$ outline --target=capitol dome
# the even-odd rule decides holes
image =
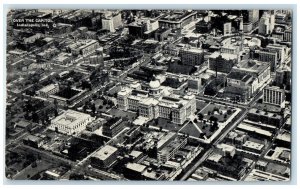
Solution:
[[[150,81],[149,85],[151,89],[156,89],[160,87],[160,82],[157,80],[153,80],[155,81]]]

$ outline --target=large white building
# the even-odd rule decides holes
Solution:
[[[50,94],[51,95],[57,93],[59,90],[59,85],[57,84],[52,84],[48,85],[44,87],[37,92],[39,96],[40,96],[44,98],[48,98]]]
[[[223,28],[223,34],[224,36],[231,35],[231,29],[232,25],[231,22],[226,22],[228,23],[224,23]]]
[[[253,81],[253,92],[262,87],[271,77],[270,67],[270,63],[253,60],[246,60],[242,61],[238,64],[232,68],[232,70],[238,72],[245,73],[252,76],[254,80]]]
[[[250,23],[253,23],[251,24],[255,27],[256,26],[258,21],[259,21],[259,10],[255,9],[253,10],[249,10],[249,12],[248,19]]]
[[[137,111],[140,116],[147,118],[150,120],[160,117],[170,119],[173,123],[178,124],[183,124],[190,116],[196,112],[196,100],[194,95],[190,94],[184,95],[186,96],[181,96],[169,93],[165,87],[160,86],[160,81],[156,80],[150,82],[149,87],[149,91],[139,90],[134,89],[130,88],[125,88],[120,91],[117,98],[118,107],[123,110],[128,110]]]
[[[90,115],[72,110],[67,110],[62,114],[58,116],[51,121],[51,125],[49,127],[50,131],[51,130],[57,131],[68,135],[75,135],[79,133],[85,129],[88,123],[90,123],[93,119]]]
[[[282,108],[286,107],[285,106],[285,91],[279,87],[275,86],[268,86],[264,88],[263,93],[263,103],[271,104],[273,105],[280,106]]]
[[[115,29],[121,26],[122,24],[121,14],[119,13],[114,14],[110,15],[105,18],[102,19],[102,29],[105,29],[110,31],[111,32],[115,32]]]
[[[266,35],[271,34],[275,26],[275,17],[274,13],[268,14],[270,13],[265,12],[264,13],[260,19],[259,24],[259,28],[258,33],[264,35]]]

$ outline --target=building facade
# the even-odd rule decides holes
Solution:
[[[209,69],[214,71],[219,72],[229,73],[234,65],[237,63],[238,59],[237,55],[230,54],[224,53],[214,52],[216,53],[214,53],[210,55],[208,60],[209,64]]]
[[[201,65],[203,63],[204,55],[203,50],[202,50],[195,48],[184,48],[186,49],[181,49],[179,53],[181,58],[182,63],[186,65],[190,65],[194,66],[197,65]]]
[[[59,85],[57,84],[51,84],[47,86],[46,86],[38,91],[38,93],[37,91],[38,95],[44,98],[48,98],[49,96],[49,95],[57,93],[59,90]]]
[[[196,112],[196,100],[194,95],[190,94],[183,96],[172,94],[167,95],[162,91],[166,90],[162,87],[161,88],[159,81],[155,80],[150,82],[149,87],[149,91],[138,91],[127,88],[122,90],[118,93],[117,100],[118,107],[123,110],[130,110],[138,112],[139,116],[141,116],[149,119],[149,120],[161,117],[166,119],[170,119],[173,123],[178,124],[183,124],[190,116]]]
[[[106,168],[110,166],[114,161],[116,161],[118,154],[118,149],[115,147],[108,145],[106,145],[94,154],[91,158],[91,164],[93,167],[100,168]]]
[[[111,32],[115,32],[115,29],[121,26],[122,24],[121,14],[119,13],[115,14],[112,14],[112,15],[102,19],[102,29],[109,30]]]
[[[285,93],[284,89],[280,89],[280,87],[274,86],[268,86],[264,88],[263,93],[263,103],[271,104],[273,105],[280,106],[282,108],[286,107],[285,106]]]
[[[271,72],[275,72],[276,70],[277,62],[278,64],[277,52],[272,51],[265,49],[266,50],[261,50],[257,51],[258,56],[258,60],[264,62],[269,62],[270,64],[270,66]]]
[[[90,115],[72,110],[67,110],[62,114],[51,120],[51,124],[49,127],[50,130],[52,130],[60,132],[68,135],[72,135],[77,134],[86,129],[86,127],[93,119]]]

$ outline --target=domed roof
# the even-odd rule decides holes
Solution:
[[[160,82],[157,80],[153,80],[155,81],[150,81],[149,86],[151,87],[149,88],[156,89],[160,87]]]

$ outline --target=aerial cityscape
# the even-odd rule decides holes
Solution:
[[[291,177],[291,110],[292,26],[292,10],[119,10],[53,9],[12,9],[7,13],[6,36],[6,92],[5,175],[8,180],[112,180],[134,181],[138,180],[173,181],[289,181]]]

